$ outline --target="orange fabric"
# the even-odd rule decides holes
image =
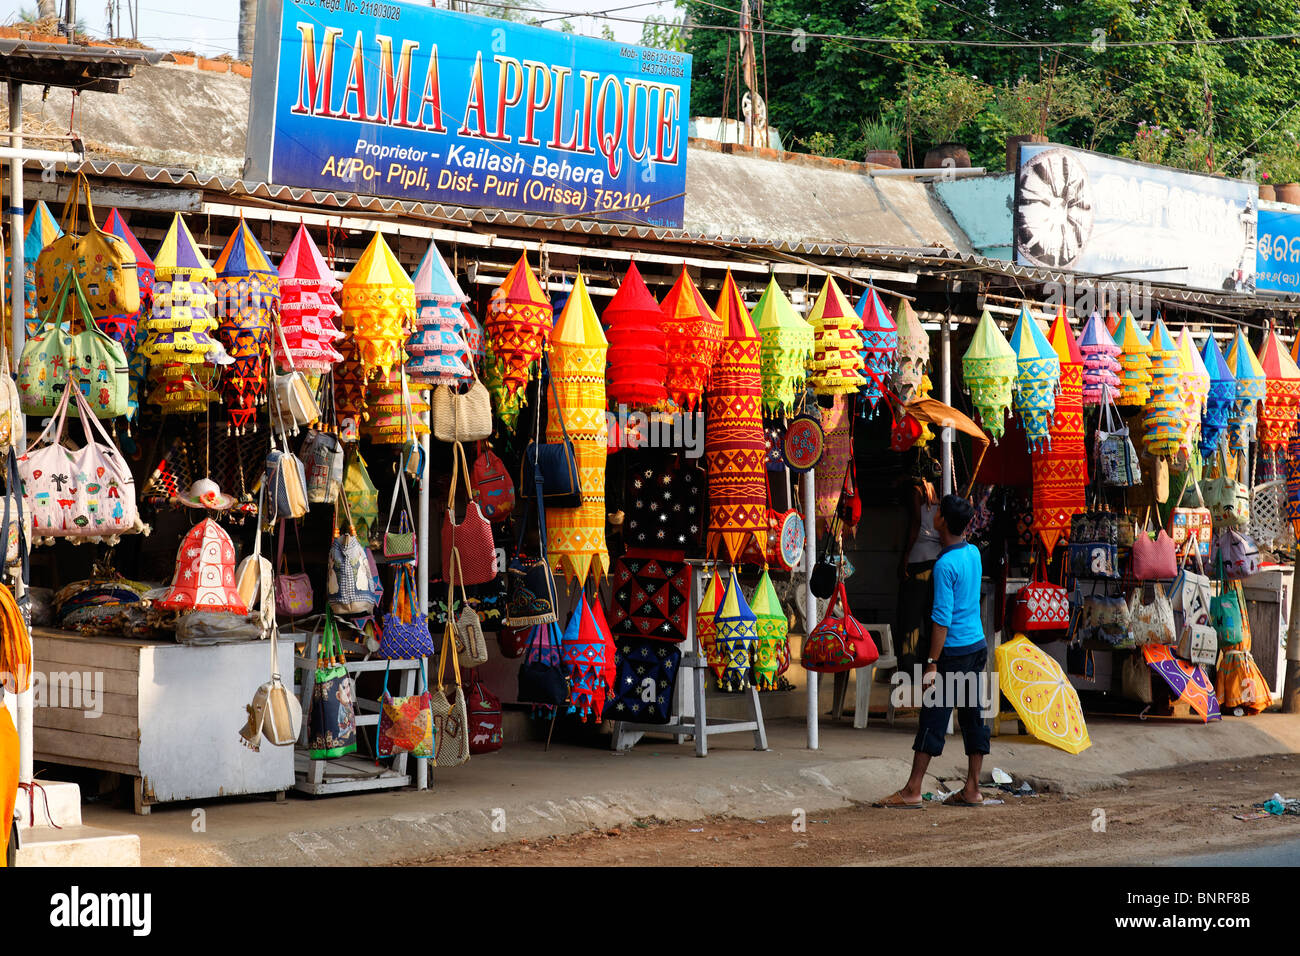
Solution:
[[[7,708],[0,704],[0,868],[6,865],[8,842],[11,831],[18,786],[19,770],[19,741],[17,732]]]

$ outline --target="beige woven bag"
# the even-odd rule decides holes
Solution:
[[[472,442],[490,438],[493,428],[490,394],[476,376],[469,390],[464,394],[457,394],[452,386],[440,386],[435,390],[431,404],[434,436],[439,440],[447,442]]]

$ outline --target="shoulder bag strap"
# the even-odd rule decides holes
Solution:
[[[65,386],[59,403],[54,414],[36,440],[30,443],[26,451],[30,453],[44,442],[48,444],[58,444],[62,439],[68,405],[72,392],[80,392],[70,380]]]
[[[397,479],[394,487],[390,504],[390,509],[385,530],[390,531],[398,497],[399,489],[405,504],[405,513],[409,516],[413,513],[405,478],[405,472],[400,462],[397,471]]]
[[[544,365],[548,380],[550,394],[554,405],[554,411],[559,420],[564,441],[568,442],[571,440],[567,430],[567,426],[563,407],[558,398],[558,393],[555,385],[553,373],[551,372],[549,360],[547,360]]]
[[[290,373],[297,370],[292,358],[283,329],[278,311],[274,319],[274,324],[285,360]]]

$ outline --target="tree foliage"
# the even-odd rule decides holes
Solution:
[[[1300,43],[1294,40],[1260,40],[1229,44],[1140,47],[1116,46],[1123,41],[1166,39],[1184,40],[1300,32],[1300,5],[1266,0],[1079,0],[1056,4],[1022,0],[764,0],[762,15],[768,30],[803,31],[803,35],[757,37],[766,66],[766,94],[771,121],[789,141],[823,133],[852,149],[864,117],[882,112],[897,120],[911,80],[911,96],[923,96],[928,79],[949,68],[986,86],[991,101],[958,131],[976,162],[997,166],[1008,134],[1039,131],[1014,127],[1024,122],[1024,109],[1006,100],[1006,90],[1059,82],[1060,110],[1051,109],[1047,131],[1054,140],[1130,156],[1142,122],[1170,130],[1175,142],[1169,160],[1239,174],[1247,157],[1293,152],[1300,127]],[[693,56],[692,114],[736,115],[737,33],[707,27],[737,25],[739,1],[686,0],[687,49]],[[1041,43],[1032,48],[891,44],[818,38],[812,34]],[[914,124],[910,131],[917,157],[932,144]],[[1063,41],[1089,45],[1067,48],[1050,46]]]

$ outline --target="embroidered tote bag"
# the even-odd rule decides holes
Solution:
[[[459,666],[456,655],[449,652],[453,646],[455,639],[453,622],[449,620],[445,626],[439,657],[436,685],[432,693],[432,708],[435,727],[436,747],[436,765],[440,767],[456,767],[470,759],[469,738],[469,721],[465,694],[462,686]],[[454,677],[454,683],[450,685],[443,683],[448,657],[451,658]],[[448,593],[448,607],[452,604],[453,597],[449,586]]]
[[[389,659],[413,659],[431,656],[435,650],[427,616],[417,610],[415,571],[409,563],[397,564],[394,585],[393,605],[382,621],[382,634],[377,656]]]
[[[841,580],[837,586],[822,620],[804,642],[801,661],[806,670],[828,673],[840,672],[870,665],[878,659],[879,651],[873,638],[851,614],[844,584]]]
[[[311,759],[330,759],[355,752],[357,748],[355,717],[355,694],[352,678],[347,672],[343,662],[337,627],[331,611],[327,609],[323,633],[318,646],[318,653],[309,720],[308,748]]]
[[[428,688],[424,662],[421,660],[420,671],[424,690],[417,694],[403,697],[393,697],[388,690],[389,668],[385,668],[376,756],[383,758],[405,753],[418,758],[431,758],[435,756],[435,740],[431,693]]]

